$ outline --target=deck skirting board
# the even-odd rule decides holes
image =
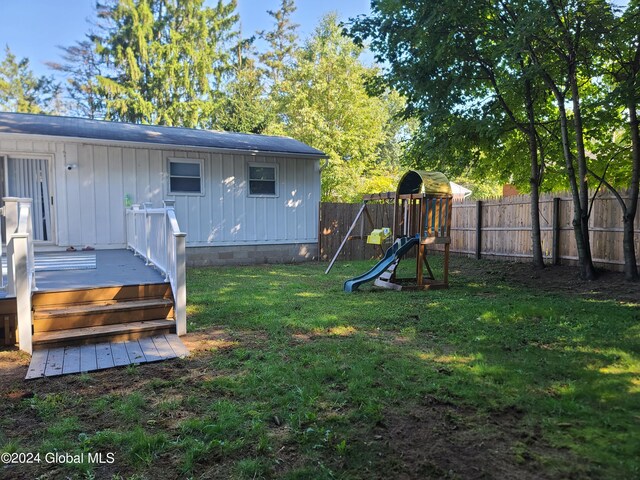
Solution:
[[[190,353],[176,334],[166,334],[122,342],[107,342],[91,345],[59,347],[34,351],[27,374],[25,379],[30,379],[76,373],[81,373],[128,365],[154,362],[174,358],[186,356]]]

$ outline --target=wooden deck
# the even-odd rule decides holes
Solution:
[[[156,270],[146,265],[143,259],[134,255],[131,251],[122,249],[115,250],[98,250],[94,252],[96,256],[96,268],[92,269],[44,270],[36,271],[36,283],[39,291],[58,290],[66,290],[78,288],[149,284],[163,282],[165,277]],[[50,256],[61,254],[43,253],[36,253],[36,257],[44,259]],[[71,257],[84,255],[86,252],[66,252],[62,255],[67,254]]]
[[[164,276],[152,267],[146,265],[143,259],[124,249],[100,250],[88,252],[35,252],[36,280],[38,291],[65,290],[94,287],[101,287],[131,285],[140,285],[164,282]],[[4,282],[6,286],[6,257],[2,259]],[[0,298],[6,298],[6,290],[0,290]]]
[[[153,362],[174,358],[187,356],[189,352],[177,335],[173,334],[162,335],[121,342],[109,342],[94,344],[53,348],[34,351],[26,379],[31,379],[100,370],[114,367]]]

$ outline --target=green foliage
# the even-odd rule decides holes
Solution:
[[[517,185],[522,190],[528,190],[531,177],[527,133],[532,131],[527,116],[527,87],[531,96],[539,161],[546,174],[542,190],[567,189],[569,184],[562,146],[557,102],[544,76],[548,76],[564,94],[567,102],[572,101],[567,65],[573,65],[579,78],[579,94],[588,105],[584,115],[584,135],[592,153],[597,154],[600,173],[615,154],[616,160],[607,173],[613,185],[626,184],[632,167],[627,154],[621,153],[620,136],[611,133],[622,129],[626,100],[612,95],[614,87],[604,79],[614,77],[616,71],[627,79],[637,45],[638,22],[633,1],[619,17],[617,26],[612,24],[612,3],[598,0],[557,4],[535,0],[508,4],[479,1],[466,2],[463,10],[454,2],[414,2],[405,4],[383,1],[372,2],[372,14],[356,19],[349,33],[359,43],[369,40],[379,59],[390,63],[383,79],[407,98],[407,114],[421,119],[421,128],[413,143],[411,162],[417,166],[440,169],[454,176],[464,173],[481,179],[489,175]],[[567,112],[571,136],[576,136],[573,111]],[[579,157],[575,142],[571,142],[572,156]]]
[[[59,85],[50,77],[43,76],[38,77],[31,71],[29,58],[18,59],[6,45],[4,58],[0,63],[0,110],[4,111],[24,113],[60,113],[59,96]]]
[[[376,70],[364,66],[359,59],[361,49],[343,36],[335,14],[324,17],[314,34],[296,54],[296,66],[288,69],[278,88],[276,102],[279,122],[268,130],[272,133],[285,134],[309,144],[325,152],[329,157],[329,163],[322,173],[322,195],[324,200],[345,201],[356,199],[362,191],[362,183],[369,173],[379,166],[379,150],[388,139],[385,129],[390,118],[389,111],[382,99],[368,96],[364,83]]]
[[[266,72],[272,83],[272,87],[276,87],[283,78],[285,72],[293,63],[294,56],[299,47],[297,41],[298,40],[297,29],[300,25],[292,23],[291,16],[297,8],[294,0],[281,0],[280,8],[276,11],[268,10],[267,13],[274,19],[275,23],[274,29],[270,31],[261,31],[257,34],[268,43],[270,49],[260,54],[259,59],[265,66]]]
[[[254,60],[250,57],[243,57],[239,52],[239,59],[234,71],[234,76],[225,86],[225,99],[213,125],[217,128],[226,131],[261,134],[275,120],[263,84],[263,72],[255,64]],[[250,47],[250,42],[244,42],[245,48]],[[237,48],[242,49],[242,44]]]
[[[107,118],[132,122],[192,127],[213,124],[223,97],[223,83],[231,71],[230,44],[237,36],[235,29],[238,19],[235,0],[226,3],[219,0],[214,7],[204,7],[204,0],[191,0],[176,2],[165,0],[120,0],[115,4],[101,8],[100,15],[107,23],[103,36],[97,39],[97,50],[113,73],[98,77],[100,93],[105,99]]]

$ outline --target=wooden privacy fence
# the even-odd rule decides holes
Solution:
[[[505,198],[477,201],[469,200],[453,203],[451,234],[451,252],[479,257],[526,261],[532,258],[531,235],[531,213],[530,198],[527,194]],[[569,193],[543,195],[540,199],[540,217],[543,254],[549,263],[575,263],[578,257],[573,230],[573,202]],[[623,248],[623,226],[621,210],[616,199],[608,194],[600,194],[595,199],[590,219],[590,235],[593,261],[597,264],[610,269],[621,270],[624,263]],[[333,257],[362,204],[321,203],[319,240],[320,258],[326,260]],[[372,230],[365,216],[352,233],[352,240],[347,242],[338,259],[351,260],[376,258],[381,250],[365,243],[366,235]],[[371,204],[367,206],[376,229],[393,226],[393,204]],[[640,218],[636,220],[635,241],[636,253],[640,264]]]

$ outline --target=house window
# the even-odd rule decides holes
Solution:
[[[202,183],[202,169],[203,165],[201,160],[181,159],[170,158],[169,161],[169,189],[171,194],[203,194]]]
[[[277,186],[278,166],[277,164],[269,164],[251,163],[249,166],[249,196],[268,196],[273,197],[278,196]]]

